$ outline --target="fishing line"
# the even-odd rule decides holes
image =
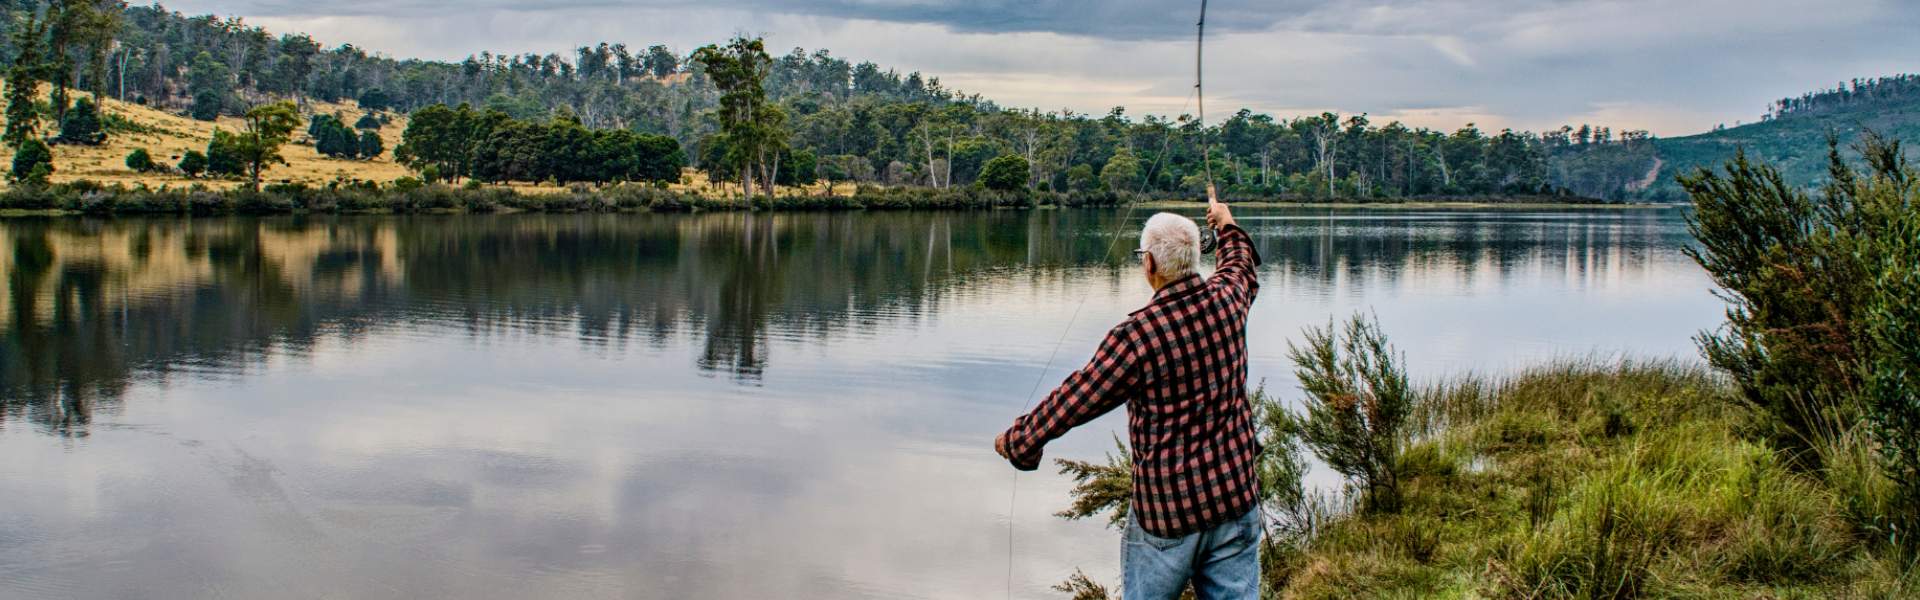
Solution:
[[[1203,149],[1203,163],[1209,188],[1214,186],[1210,166],[1210,146],[1206,136],[1201,64],[1202,56],[1199,47],[1204,42],[1204,25],[1207,0],[1202,0],[1196,43],[1196,83],[1177,114],[1184,114],[1187,107],[1197,102],[1199,117],[1198,125]],[[1058,354],[1085,304],[1087,296],[1082,295],[1038,374],[1020,411],[1023,415],[1037,401],[1037,394]],[[1007,530],[1006,597],[1012,599],[1015,538],[1015,511],[1017,496],[1017,487],[1020,471],[1015,469],[1010,484]],[[1164,134],[1162,147],[1136,191],[1136,195],[1143,194],[1161,165],[1165,162],[1171,139],[1178,128],[1169,126]],[[1116,222],[1100,262],[1105,263],[1109,261],[1115,248],[1138,203],[1130,201],[1120,220]],[[1214,239],[1205,239],[1203,252],[1211,252]]]

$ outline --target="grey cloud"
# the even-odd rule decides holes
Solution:
[[[1423,124],[1451,128],[1472,120],[1485,127],[1543,128],[1587,120],[1675,135],[1702,131],[1719,122],[1756,119],[1766,102],[1849,79],[1909,71],[1920,56],[1920,3],[1882,0],[1837,0],[1815,4],[1798,0],[1470,0],[1359,0],[1335,2],[1219,0],[1209,8],[1209,117],[1244,106],[1285,116],[1322,110],[1425,118]],[[182,1],[181,11],[247,15],[279,31],[308,31],[328,43],[349,42],[395,55],[454,59],[479,50],[561,52],[591,42],[664,43],[682,50],[741,32],[763,34],[777,47],[829,48],[838,56],[940,75],[948,84],[995,99],[1003,105],[1096,112],[1124,104],[1136,114],[1177,112],[1191,79],[1191,34],[1198,1],[819,0],[804,2],[749,0],[606,2],[598,0],[484,0],[449,6],[424,0],[287,2],[283,0]]]
[[[822,0],[800,1],[750,0],[652,0],[633,2],[598,0],[563,0],[436,2],[422,0],[302,2],[278,0],[245,0],[221,3],[218,12],[280,17],[311,16],[445,15],[452,5],[461,11],[498,10],[533,12],[584,9],[613,9],[736,10],[768,13],[939,25],[967,33],[1043,32],[1127,39],[1173,39],[1192,35],[1200,1],[1170,2],[1162,0]],[[1305,0],[1261,1],[1251,0],[1211,0],[1208,7],[1210,30],[1224,32],[1266,29],[1291,16],[1304,15],[1318,3]]]

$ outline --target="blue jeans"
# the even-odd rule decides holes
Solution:
[[[1130,522],[1126,530],[1122,556],[1124,573],[1123,592],[1125,600],[1170,600],[1178,597],[1190,579],[1200,600],[1255,599],[1260,598],[1259,542],[1263,534],[1257,505],[1244,515],[1211,528],[1176,538],[1162,538],[1148,533],[1136,523]]]

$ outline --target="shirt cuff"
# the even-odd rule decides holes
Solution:
[[[1253,245],[1250,234],[1236,224],[1229,224],[1222,227],[1216,231],[1216,237],[1224,240],[1230,234],[1239,236],[1244,244],[1245,243],[1254,265],[1259,266],[1263,264],[1262,259]]]

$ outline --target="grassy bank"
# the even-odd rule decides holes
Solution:
[[[1674,362],[1556,362],[1498,380],[1467,376],[1416,394],[1407,441],[1398,453],[1399,501],[1391,508],[1362,508],[1357,495],[1307,494],[1303,502],[1269,497],[1270,537],[1262,552],[1268,591],[1279,598],[1619,598],[1642,597],[1771,598],[1899,598],[1920,593],[1920,575],[1858,518],[1861,489],[1851,483],[1870,466],[1865,454],[1815,472],[1796,468],[1766,441],[1762,416],[1741,407],[1730,384],[1704,367]],[[1126,490],[1124,468],[1081,483],[1088,492]],[[1078,577],[1061,589],[1083,599],[1107,597],[1096,582]],[[1107,493],[1104,504],[1075,507],[1068,515],[1125,506],[1125,496]],[[1271,411],[1285,401],[1261,394],[1255,401]]]
[[[256,192],[234,187],[106,185],[84,180],[40,186],[15,185],[0,192],[0,216],[95,215],[157,215],[410,213],[433,212],[676,212],[750,210],[933,210],[1056,207],[1109,207],[1129,204],[1152,210],[1192,208],[1199,205],[1193,201],[1155,200],[1129,194],[1102,192],[993,191],[970,187],[951,188],[853,186],[830,195],[821,191],[785,193],[774,199],[760,198],[751,202],[692,189],[631,184],[545,189],[531,189],[507,186],[469,186],[427,185],[403,179],[395,183],[274,184]],[[1360,203],[1312,203],[1236,201],[1236,207],[1372,207],[1381,208],[1492,207],[1502,208],[1615,207],[1623,205],[1590,203],[1492,202],[1463,199]]]
[[[1848,518],[1847,488],[1833,486],[1821,473],[1795,470],[1755,432],[1761,420],[1731,400],[1732,388],[1700,366],[1625,362],[1616,364],[1563,363],[1540,367],[1502,381],[1466,379],[1429,391],[1420,404],[1424,430],[1399,455],[1403,494],[1398,510],[1333,517],[1302,543],[1268,561],[1269,577],[1289,597],[1651,597],[1900,597],[1920,591],[1911,569],[1876,544]]]

